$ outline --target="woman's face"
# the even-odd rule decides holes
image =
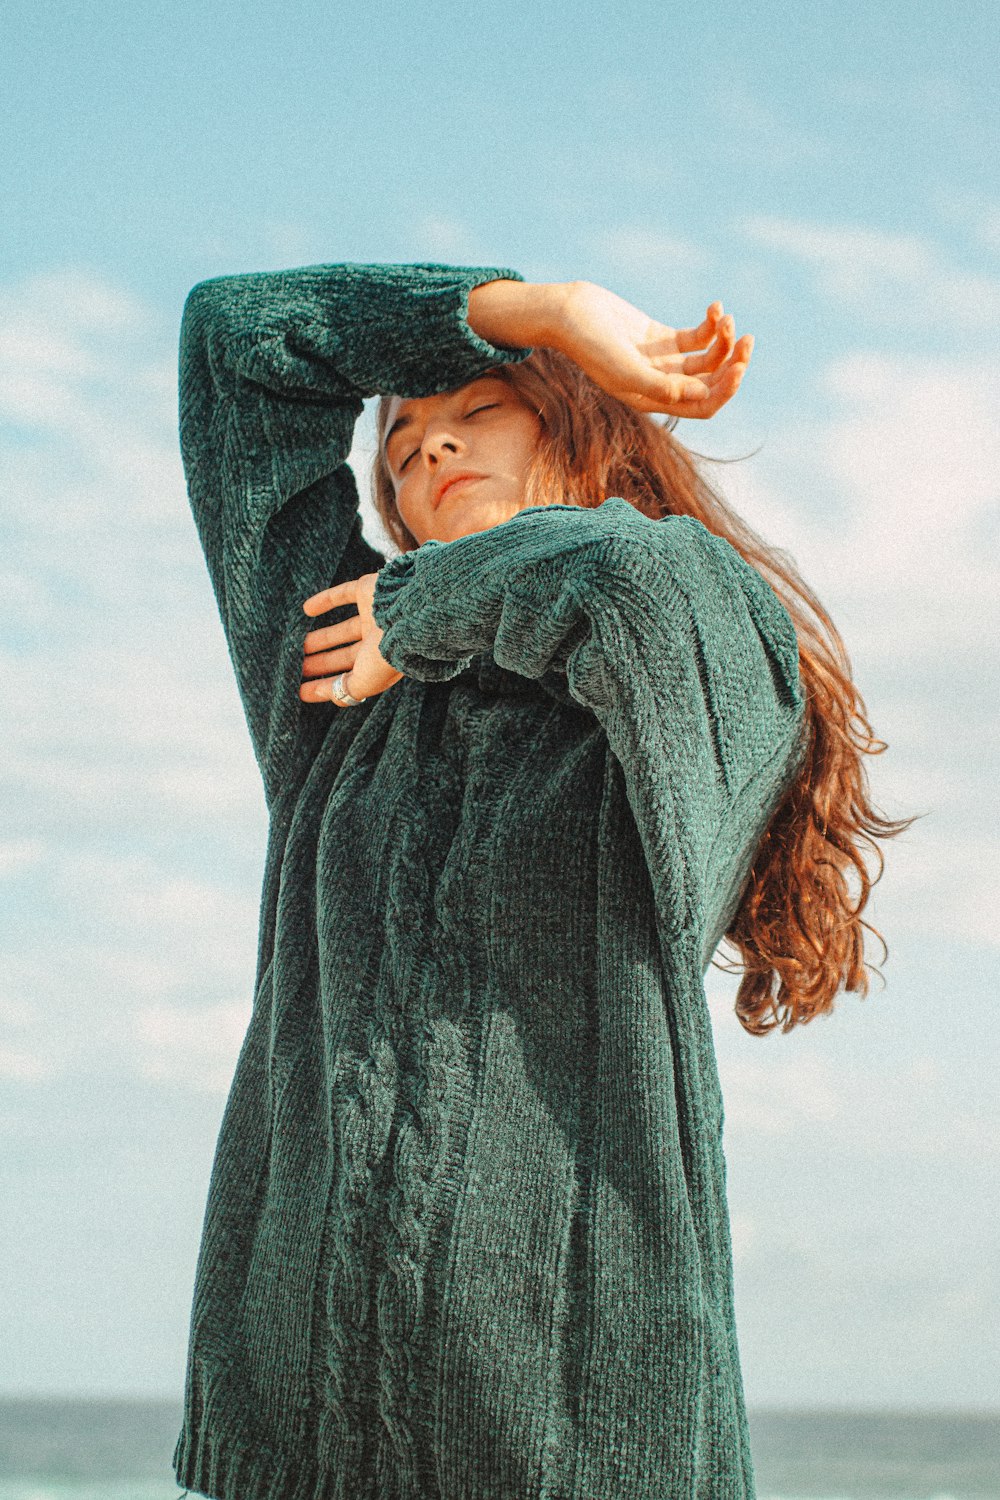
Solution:
[[[542,434],[542,422],[505,380],[486,375],[448,393],[415,399],[392,397],[386,423],[385,456],[390,471],[400,516],[419,544],[429,539],[447,541],[500,524],[524,508],[527,475]]]

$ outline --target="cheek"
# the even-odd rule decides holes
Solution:
[[[401,485],[397,484],[394,488],[396,509],[404,523],[412,530],[413,511],[405,484]]]
[[[511,435],[511,456],[515,461],[518,471],[522,474],[527,470],[537,453],[541,442],[543,430],[540,420],[532,414],[527,414],[524,418],[518,421],[516,429]]]
[[[419,544],[428,535],[428,527],[431,523],[431,514],[428,497],[417,494],[417,486],[405,478],[394,484],[395,509],[403,524]]]

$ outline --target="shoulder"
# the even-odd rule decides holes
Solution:
[[[670,599],[695,626],[704,645],[714,642],[721,653],[753,644],[775,658],[788,684],[798,681],[798,636],[790,611],[760,570],[745,559],[734,544],[688,513],[653,519],[621,497],[611,497],[596,509],[603,523],[600,529],[609,544],[604,560],[656,598],[661,608],[668,609]]]

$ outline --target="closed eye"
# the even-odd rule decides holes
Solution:
[[[496,409],[503,403],[497,402],[493,403],[485,403],[472,409],[465,414],[467,418],[475,415],[481,412]],[[419,448],[412,450],[401,462],[397,471],[401,476],[413,458],[416,457],[420,450]]]

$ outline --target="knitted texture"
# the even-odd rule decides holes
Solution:
[[[173,1458],[179,1484],[220,1500],[752,1500],[754,1488],[734,1318],[720,1090],[703,983],[706,967],[735,910],[756,849],[801,754],[803,709],[794,626],[770,587],[731,547],[688,516],[652,521],[617,496],[596,507],[532,506],[492,529],[386,559],[363,539],[348,453],[363,398],[386,390],[413,397],[451,389],[529,351],[493,349],[466,324],[468,291],[509,269],[326,265],[201,282],[184,307],[180,369],[181,444],[189,491],[261,773],[270,817],[254,1005],[220,1128],[195,1279],[182,1428]],[[382,653],[404,678],[355,709],[300,701],[304,599],[327,585],[374,571]]]

